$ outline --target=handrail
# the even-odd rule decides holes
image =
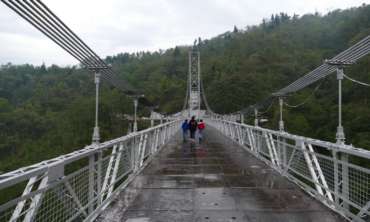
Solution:
[[[89,145],[80,150],[51,159],[0,175],[0,193],[4,194],[10,191],[17,194],[4,200],[5,195],[0,195],[0,221],[16,221],[20,220],[27,221],[71,221],[76,219],[88,221],[96,217],[129,182],[149,163],[152,158],[172,137],[180,128],[181,119],[179,119],[98,144]]]
[[[216,118],[205,119],[209,125],[214,127],[248,151],[287,178],[295,183],[308,193],[333,210],[340,214],[347,219],[353,221],[367,221],[370,217],[370,168],[368,164],[370,161],[370,151],[346,145],[328,142],[268,129]]]

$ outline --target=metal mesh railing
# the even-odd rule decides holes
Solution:
[[[140,132],[130,134],[126,136],[96,145],[88,146],[81,150],[8,173],[0,175],[0,193],[11,191],[14,195],[7,197],[0,195],[0,221],[73,221],[92,220],[98,216],[119,192],[123,188],[131,181],[150,160],[153,155],[178,131],[180,122],[178,120],[156,126]]]
[[[320,201],[346,218],[355,221],[370,221],[370,170],[369,166],[370,158],[370,151],[349,146],[322,141],[294,135],[285,132],[275,131],[225,120],[219,119],[208,119],[208,124],[213,126],[219,130],[224,134],[240,144],[247,150],[289,179],[297,184]]]

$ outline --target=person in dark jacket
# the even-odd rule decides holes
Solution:
[[[186,141],[187,135],[189,128],[189,124],[187,119],[185,119],[182,125],[183,137],[184,142]]]
[[[195,121],[195,116],[192,116],[191,120],[189,122],[190,138],[195,139],[195,133],[197,129],[197,124],[198,126],[196,119]]]

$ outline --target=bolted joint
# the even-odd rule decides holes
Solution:
[[[344,77],[344,73],[342,68],[337,68],[337,80],[343,80]]]
[[[137,127],[137,122],[134,122],[133,128],[133,132],[137,132],[138,128]]]
[[[94,127],[93,135],[92,136],[92,140],[93,144],[99,144],[100,140],[100,131],[99,127],[95,126],[97,127]]]
[[[283,98],[281,97],[279,97],[279,104],[282,108],[283,104]]]
[[[279,123],[279,131],[284,131],[284,121],[280,120]]]
[[[338,126],[337,128],[336,139],[337,144],[344,144],[345,142],[345,137],[344,130],[342,126]]]

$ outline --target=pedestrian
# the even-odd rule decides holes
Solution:
[[[195,116],[192,116],[191,120],[189,122],[190,138],[195,139],[195,133],[197,129],[197,124],[198,126],[196,119],[195,121]]]
[[[182,125],[183,137],[183,141],[186,142],[187,135],[189,128],[189,124],[187,119],[185,119]]]
[[[203,139],[203,131],[205,128],[205,124],[202,119],[201,119],[198,125],[198,130],[199,144],[201,144]]]

